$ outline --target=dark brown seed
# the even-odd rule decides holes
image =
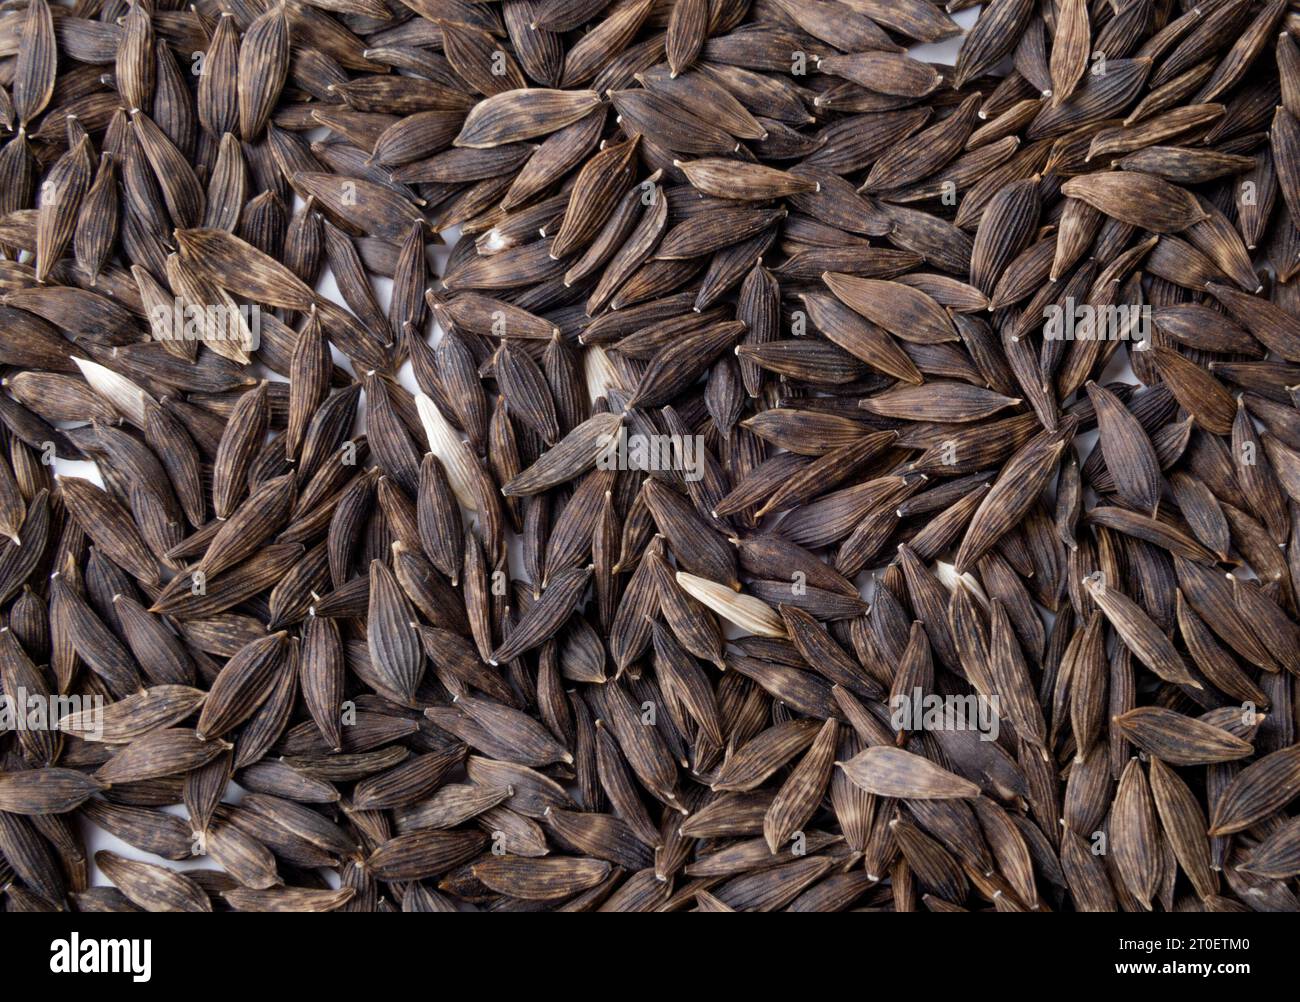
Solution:
[[[525,140],[554,132],[580,119],[600,103],[600,97],[593,91],[563,91],[540,89],[505,91],[476,104],[455,141],[456,146],[484,148]]]
[[[1045,432],[1021,448],[1005,465],[1002,474],[992,487],[973,517],[964,537],[956,559],[957,571],[962,572],[987,551],[1027,512],[1054,471],[1068,438],[1064,428],[1054,433]]]
[[[1240,831],[1286,804],[1296,795],[1300,778],[1297,768],[1297,749],[1293,746],[1266,755],[1237,774],[1214,806],[1210,821],[1210,834],[1215,836],[1229,834]]]
[[[942,122],[907,138],[877,159],[859,191],[879,193],[904,187],[925,178],[952,159],[968,141],[973,130],[979,103],[978,96],[972,96]],[[867,59],[873,62],[907,59],[868,52],[854,60]],[[890,82],[895,76],[887,68],[883,78]],[[932,73],[924,64],[915,64]],[[831,60],[823,60],[824,67]]]
[[[95,853],[95,862],[131,902],[143,910],[151,912],[212,912],[210,899],[197,884],[186,876],[161,866],[129,859],[107,851]]]
[[[230,747],[222,741],[202,741],[193,730],[178,728],[155,730],[133,741],[97,770],[95,775],[101,782],[118,785],[174,775],[204,766]]]
[[[16,49],[17,58],[12,87],[13,93],[13,112],[17,114],[18,124],[25,126],[44,110],[53,95],[56,83],[57,41],[50,6],[43,0],[33,0],[24,15]],[[148,22],[147,15],[142,14],[131,20]]]
[[[1232,397],[1213,376],[1172,349],[1156,346],[1153,353],[1157,369],[1181,404],[1188,410],[1199,427],[1212,434],[1227,435],[1231,433],[1237,409]]]
[[[237,95],[241,136],[247,142],[252,142],[261,133],[286,79],[290,60],[288,20],[283,9],[272,9],[256,18],[244,34],[239,49]]]
[[[6,773],[0,780],[0,809],[12,814],[25,815],[61,814],[75,809],[103,787],[94,778],[71,769],[53,768],[42,768]]]
[[[897,748],[873,747],[864,750],[848,762],[837,763],[855,784],[868,792],[878,795],[908,799],[937,799],[977,797],[980,790],[975,784],[965,781],[922,757]]]
[[[979,19],[970,33],[963,41],[958,57],[953,82],[959,88],[965,86],[966,82],[981,75],[1009,53],[1016,44],[1032,13],[1033,4],[1024,0],[996,0],[981,11]]]
[[[269,696],[277,674],[285,669],[284,652],[286,634],[281,632],[248,644],[232,657],[213,681],[209,697],[204,703],[196,728],[197,734],[202,741],[220,736],[250,717]]]
[[[90,187],[93,168],[91,148],[88,136],[63,154],[55,163],[41,184],[35,243],[37,282],[44,282],[72,240],[82,200]]]
[[[1087,391],[1097,416],[1103,452],[1109,468],[1114,476],[1121,499],[1137,511],[1154,515],[1160,500],[1160,466],[1153,447],[1140,423],[1111,392],[1093,382],[1088,382]]]
[[[495,892],[527,900],[548,901],[566,898],[599,884],[610,872],[610,863],[601,860],[579,857],[550,857],[541,859],[501,856],[486,859],[475,863],[472,868],[475,877]]]
[[[586,588],[591,572],[589,567],[569,569],[552,581],[535,604],[528,609],[523,618],[510,633],[505,642],[494,650],[490,659],[492,664],[508,661],[550,639],[574,611]]]
[[[265,890],[240,888],[224,891],[221,896],[237,911],[263,912],[328,912],[338,910],[350,902],[357,892],[353,887],[347,887],[336,890],[309,888],[279,887]]]
[[[923,292],[897,283],[829,273],[822,277],[835,296],[857,313],[898,337],[910,342],[920,344],[938,343],[957,340],[957,333],[950,316],[930,297]]]
[[[370,624],[367,641],[372,665],[391,690],[409,702],[414,696],[424,669],[416,625],[416,613],[387,565],[379,560],[372,560],[370,567],[370,588],[368,613]]]
[[[1188,765],[1231,761],[1250,755],[1254,749],[1250,744],[1219,728],[1157,707],[1136,708],[1117,718],[1115,722],[1132,742],[1149,753],[1172,765]]]

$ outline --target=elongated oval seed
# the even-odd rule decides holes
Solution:
[[[920,800],[977,797],[981,791],[978,786],[960,778],[924,758],[898,748],[874,747],[866,749],[847,762],[837,763],[854,784],[869,792],[878,795]]]
[[[785,627],[779,615],[768,605],[755,597],[735,592],[730,588],[709,579],[679,571],[675,576],[676,583],[692,597],[741,629],[758,636],[782,638],[786,636]]]

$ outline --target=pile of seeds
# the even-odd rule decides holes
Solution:
[[[1296,739],[1300,625],[1300,16],[1283,0],[995,0],[982,8],[954,67],[928,65],[905,51],[961,32],[931,0],[201,0],[9,0],[0,7],[0,532],[0,689],[0,895],[6,910],[1178,910],[1300,909],[1300,744]],[[99,481],[53,474],[54,459],[93,461]],[[87,854],[92,826],[140,850]],[[454,226],[461,233],[440,276],[430,249]],[[315,291],[328,271],[339,301]]]

